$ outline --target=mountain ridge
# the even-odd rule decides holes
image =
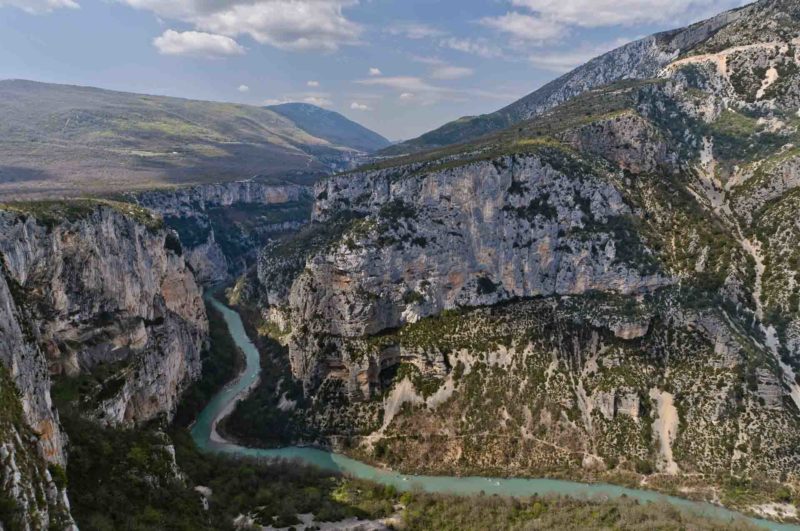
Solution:
[[[89,194],[111,194],[128,191],[245,179],[255,176],[282,177],[307,184],[308,177],[348,168],[361,156],[360,149],[314,136],[288,118],[263,107],[112,91],[101,88],[43,83],[25,80],[2,80],[0,84],[0,111],[4,118],[0,123],[0,197],[8,199],[79,196]]]
[[[265,107],[286,117],[311,134],[329,141],[334,144],[345,145],[366,152],[372,152],[388,146],[392,143],[386,138],[347,118],[339,113],[322,108],[308,103],[293,102],[269,106]]]
[[[686,27],[660,32],[629,43],[592,59],[495,112],[477,116],[459,118],[414,139],[405,141],[384,150],[380,154],[390,156],[416,152],[469,141],[489,133],[501,130],[546,111],[590,89],[625,79],[642,79],[656,76],[659,70],[680,54],[682,50],[693,47],[703,42],[724,27],[749,14],[757,4],[752,4],[728,11]]]

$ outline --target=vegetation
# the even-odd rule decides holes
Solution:
[[[188,427],[216,393],[236,376],[244,366],[244,356],[234,342],[230,334],[221,314],[210,304],[206,302],[206,311],[209,318],[209,347],[202,354],[202,373],[200,379],[191,385],[184,394],[176,413],[175,420],[177,426]]]
[[[19,201],[0,203],[0,209],[22,216],[29,216],[34,218],[40,223],[52,228],[65,221],[72,222],[88,218],[96,212],[101,207],[109,207],[145,226],[150,230],[155,231],[163,227],[163,220],[146,209],[130,203],[98,198],[83,198],[85,199],[28,201]]]
[[[328,170],[330,163],[346,164],[350,147],[323,139],[307,132],[308,124],[300,124],[265,107],[189,100],[16,80],[0,81],[0,112],[4,117],[0,130],[0,160],[9,162],[0,165],[0,197],[61,197],[67,195],[104,194],[249,178],[258,174],[277,175],[307,185],[311,174],[317,176]],[[332,140],[349,142],[355,139],[341,136]],[[24,161],[24,167],[15,166],[15,161]]]
[[[285,400],[294,402],[301,408],[306,405],[301,385],[293,379],[289,368],[287,349],[271,337],[259,333],[260,314],[255,310],[240,307],[239,310],[242,315],[248,335],[254,342],[260,352],[261,374],[259,383],[246,399],[239,402],[232,414],[223,421],[220,430],[236,439],[257,446],[271,447],[288,445],[298,440],[312,440],[315,433],[308,428],[301,415],[290,409],[286,410],[277,407],[281,396]]]

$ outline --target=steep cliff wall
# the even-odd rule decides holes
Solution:
[[[294,239],[266,247],[258,267],[268,333],[288,346],[288,363],[306,392],[291,415],[305,423],[303,435],[409,470],[444,472],[589,474],[596,478],[611,470],[647,475],[656,470],[691,487],[692,478],[732,475],[800,486],[798,415],[800,408],[800,273],[797,159],[800,61],[796,4],[764,0],[747,9],[756,19],[733,14],[716,26],[696,26],[696,52],[659,59],[658,79],[619,83],[590,90],[509,129],[468,144],[375,163],[359,171],[332,177],[316,185],[313,222]]]
[[[137,194],[133,199],[139,204],[164,216],[167,225],[175,229],[180,236],[186,260],[191,267],[198,281],[211,283],[223,281],[233,274],[239,273],[258,247],[264,244],[267,238],[295,230],[307,221],[311,198],[309,188],[291,183],[275,183],[250,180],[177,189],[172,191],[156,191]]]
[[[72,378],[102,367],[107,376],[95,389],[88,389],[82,405],[106,423],[129,423],[145,421],[161,414],[172,415],[181,391],[200,373],[200,352],[207,333],[207,322],[201,293],[182,256],[171,248],[169,234],[145,213],[127,206],[89,205],[67,207],[61,212],[56,205],[34,205],[41,210],[0,212],[0,251],[8,281],[15,290],[14,297],[27,313],[22,323],[9,320],[10,330],[19,325],[28,335],[29,356],[22,361],[6,356],[23,394],[23,403],[32,402],[25,410],[40,412],[30,416],[31,426],[37,428],[47,408],[47,371]],[[137,213],[139,219],[119,209]]]
[[[65,476],[63,467],[49,463],[42,457],[41,432],[30,427],[26,421],[30,413],[23,410],[23,406],[18,397],[18,389],[4,365],[0,365],[0,527],[6,525],[9,529],[30,530],[55,529],[71,531],[77,530],[70,514],[70,506],[66,494]],[[49,390],[44,390],[45,394],[49,397]]]

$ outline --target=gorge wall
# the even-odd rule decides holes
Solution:
[[[467,144],[386,161],[321,181],[316,187],[312,222],[292,241],[267,245],[257,263],[264,330],[285,345],[293,378],[303,383],[304,395],[290,415],[305,426],[303,442],[320,442],[409,471],[508,474],[650,474],[653,470],[689,483],[699,475],[758,478],[800,488],[800,388],[798,384],[800,312],[797,163],[800,54],[796,4],[773,0],[647,42],[658,44],[686,37],[668,54],[649,60],[653,48],[626,47],[627,61],[648,66],[635,80],[588,86],[508,130],[473,139]],[[288,387],[277,386],[275,406]]]
[[[200,353],[206,341],[208,325],[200,290],[181,253],[179,240],[147,212],[131,205],[89,201],[72,203],[35,203],[4,206],[0,214],[0,329],[3,333],[0,351],[3,373],[19,392],[17,406],[14,399],[2,404],[9,422],[0,422],[6,431],[0,453],[3,493],[11,500],[22,527],[38,529],[70,518],[63,484],[57,485],[48,468],[66,466],[68,445],[51,398],[52,377],[79,384],[75,397],[83,413],[107,424],[130,425],[173,415],[182,391],[201,373]]]
[[[132,198],[137,203],[163,216],[167,224],[179,233],[187,261],[199,282],[213,283],[222,281],[242,271],[255,252],[269,237],[295,230],[307,221],[310,208],[310,188],[287,182],[261,182],[257,180],[241,181],[182,188],[171,191],[156,191],[137,194]]]

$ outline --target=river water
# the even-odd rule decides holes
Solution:
[[[401,491],[417,488],[430,492],[469,495],[482,493],[519,497],[551,494],[582,498],[599,496],[611,498],[625,496],[643,502],[665,502],[704,515],[724,520],[741,519],[763,528],[784,531],[800,531],[800,526],[773,522],[749,517],[708,503],[695,502],[646,490],[634,489],[601,483],[591,484],[551,479],[427,476],[408,475],[377,468],[339,454],[306,447],[291,447],[276,449],[261,449],[244,447],[226,442],[215,435],[214,422],[220,415],[224,416],[247,390],[258,381],[260,366],[259,353],[247,335],[239,314],[218,301],[209,289],[205,297],[223,316],[233,339],[246,357],[246,367],[241,376],[217,394],[200,414],[191,430],[193,440],[201,450],[247,457],[293,459],[328,470],[395,487]]]

